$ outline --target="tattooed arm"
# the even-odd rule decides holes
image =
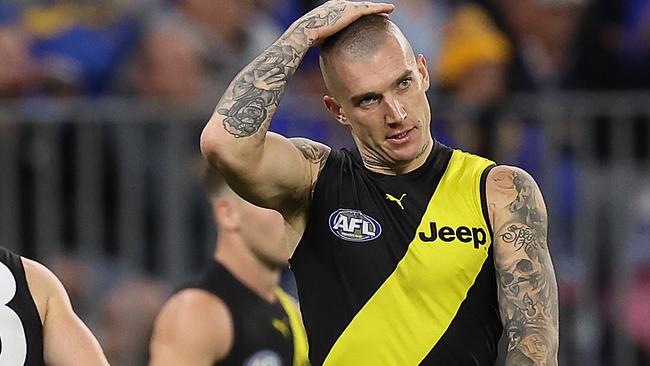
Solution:
[[[342,29],[363,15],[391,12],[394,6],[389,4],[343,1],[339,0],[327,2],[294,22],[281,37],[240,72],[231,83],[218,103],[214,113],[205,127],[201,137],[201,151],[211,164],[220,170],[237,193],[256,204],[277,209],[287,217],[295,214],[310,198],[310,193],[329,151],[329,147],[304,139],[293,142],[279,135],[267,132],[271,120],[285,91],[288,82],[309,48]]]
[[[494,230],[494,248],[500,312],[505,331],[508,338],[506,365],[510,366],[535,365],[557,365],[557,357],[559,336],[558,329],[558,297],[556,280],[547,242],[547,213],[541,192],[531,176],[519,168],[500,166],[490,171],[486,185],[487,198],[491,223]]]

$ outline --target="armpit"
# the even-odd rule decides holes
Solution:
[[[290,140],[298,149],[309,162],[319,167],[319,173],[324,166],[327,159],[331,150],[328,146],[315,142],[305,138],[291,138]]]
[[[304,193],[309,195],[308,203],[310,202],[314,192],[318,178],[323,169],[331,151],[331,148],[323,144],[304,138],[291,138],[290,141],[300,152],[305,158],[310,165],[310,183],[309,191]],[[297,192],[300,197],[303,194]]]

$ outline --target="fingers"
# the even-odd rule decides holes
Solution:
[[[395,8],[395,4],[385,3],[378,3],[367,1],[363,1],[361,2],[356,2],[352,4],[356,7],[354,8],[360,9],[363,15],[378,14],[388,14],[392,12]]]
[[[307,36],[308,47],[320,44],[325,39],[339,31],[358,19],[363,16],[375,14],[386,17],[395,9],[395,5],[388,3],[377,3],[370,1],[360,1],[330,0],[306,14],[295,22],[292,28],[297,31],[298,38]]]
[[[368,15],[380,15],[386,17],[395,9],[395,5],[387,3],[376,3],[368,1],[347,1],[346,7],[346,11],[348,15],[348,22],[350,23],[361,17]]]
[[[352,5],[354,9],[361,10],[362,15],[379,14],[387,14],[391,13],[395,9],[395,5],[390,3],[380,3],[369,1],[345,1],[350,5]],[[341,2],[341,0],[328,0],[327,3]]]

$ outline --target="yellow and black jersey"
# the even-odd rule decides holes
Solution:
[[[396,365],[494,365],[497,353],[497,344],[502,331],[497,302],[496,278],[492,250],[492,234],[488,219],[484,192],[487,172],[494,165],[491,161],[435,143],[433,150],[424,165],[407,174],[392,176],[371,172],[364,167],[358,151],[339,150],[331,152],[317,183],[306,230],[290,262],[297,281],[302,311],[310,345],[310,359],[313,365]]]
[[[255,293],[233,276],[229,270],[217,261],[211,261],[197,278],[182,288],[200,288],[217,296],[227,305],[233,321],[234,340],[230,351],[224,360],[220,361],[218,365],[227,366],[252,366],[257,365],[280,366],[309,366],[307,355],[308,351],[306,335],[296,306],[287,294],[278,287],[275,292],[279,300],[274,303],[270,303]]]

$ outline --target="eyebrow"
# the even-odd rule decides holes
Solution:
[[[374,98],[381,97],[381,93],[375,92],[369,92],[353,96],[350,98],[351,102],[355,105],[359,104],[362,100],[369,98]],[[399,76],[393,84],[396,85],[400,83],[400,82],[413,74],[413,70],[408,70],[403,73],[403,74]]]

